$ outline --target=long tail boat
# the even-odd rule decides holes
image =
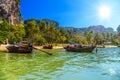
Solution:
[[[33,46],[29,44],[27,45],[10,45],[6,46],[6,47],[10,53],[32,53],[33,49]]]
[[[93,52],[93,51],[95,47],[96,46],[82,46],[84,47],[80,46],[67,46],[63,48],[67,51],[74,52]]]
[[[32,53],[33,49],[33,47],[32,43],[31,43],[27,41],[21,41],[21,44],[15,44],[6,46],[6,47],[10,53]]]
[[[45,45],[44,44],[43,49],[53,49],[53,46],[49,44],[50,45]]]

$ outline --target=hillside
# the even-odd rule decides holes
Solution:
[[[63,28],[67,31],[69,31],[75,34],[80,34],[82,32],[89,31],[93,31],[95,33],[99,32],[97,33],[108,32],[114,32],[113,28],[109,27],[110,28],[106,28],[102,25],[97,25],[95,26],[90,26],[86,28],[79,28],[69,27],[65,27]]]

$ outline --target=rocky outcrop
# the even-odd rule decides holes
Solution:
[[[97,25],[93,26],[90,26],[85,30],[89,31],[100,32],[98,33],[107,32],[114,32],[113,28],[109,27],[107,28],[102,25]]]
[[[113,28],[109,27],[107,28],[102,25],[97,25],[95,26],[91,26],[84,28],[80,28],[68,27],[64,27],[65,30],[69,32],[71,32],[75,34],[79,34],[86,31],[93,31],[94,33],[98,33],[96,32],[100,33],[107,32],[112,32],[110,33],[114,32]]]
[[[0,18],[2,19],[6,19],[9,23],[10,24],[16,25],[22,23],[23,23],[23,21],[20,11],[20,2],[19,4],[20,0],[0,0]]]

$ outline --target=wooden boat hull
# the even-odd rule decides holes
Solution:
[[[52,44],[51,46],[45,46],[47,45],[43,46],[43,49],[53,49],[53,48]]]
[[[93,51],[95,47],[96,46],[90,46],[92,47],[87,47],[77,48],[73,48],[69,47],[65,48],[67,50],[65,51],[76,52],[93,52]]]
[[[32,53],[33,49],[32,47],[28,47],[24,48],[19,46],[13,45],[9,45],[11,46],[6,46],[6,47],[10,53]]]

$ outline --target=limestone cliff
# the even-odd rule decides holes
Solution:
[[[6,19],[9,23],[10,24],[16,25],[17,24],[23,23],[23,21],[20,11],[20,0],[0,0],[0,18],[2,19]]]

